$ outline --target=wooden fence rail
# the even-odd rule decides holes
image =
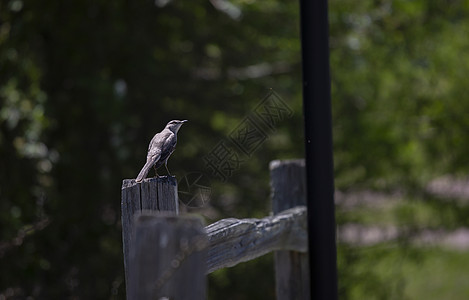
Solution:
[[[306,206],[302,206],[287,210],[277,215],[260,219],[224,219],[217,222],[206,227],[206,231],[209,239],[209,246],[207,260],[207,273],[210,273],[221,268],[234,266],[239,263],[251,260],[273,251],[284,250],[290,250],[302,252],[307,252]]]
[[[307,223],[305,199],[304,161],[298,159],[292,161],[275,161],[270,164],[271,178],[273,215],[260,219],[224,219],[205,227],[201,219],[193,216],[177,216],[177,206],[176,181],[174,177],[165,177],[146,179],[141,185],[132,180],[124,180],[122,191],[122,213],[124,261],[128,299],[206,299],[206,274],[225,267],[231,267],[239,263],[254,259],[270,252],[275,251],[276,287],[277,299],[309,299],[309,267],[307,257]]]

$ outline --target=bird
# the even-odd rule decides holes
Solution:
[[[167,167],[167,162],[169,158],[174,151],[177,143],[177,134],[180,128],[187,120],[173,120],[168,122],[165,128],[160,132],[154,135],[152,139],[149,144],[147,156],[145,164],[139,173],[136,179],[137,183],[141,182],[147,175],[151,167],[153,167],[155,171],[157,177],[159,177],[157,170],[160,166],[164,164],[167,171],[170,176],[172,176],[169,171]]]

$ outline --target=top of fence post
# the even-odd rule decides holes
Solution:
[[[297,159],[293,160],[275,160],[270,163],[271,185],[272,210],[274,214],[276,214],[284,210],[297,206],[306,205],[306,194],[305,171],[305,163],[304,159]]]

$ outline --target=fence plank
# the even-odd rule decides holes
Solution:
[[[272,205],[273,213],[276,214],[286,209],[300,205],[306,205],[305,160],[297,160],[277,161],[279,160],[270,162],[272,198]],[[309,261],[307,253],[302,253],[295,251],[277,251],[275,254],[276,286],[277,300],[298,299],[310,299]],[[307,231],[304,231],[304,239],[307,240]]]
[[[178,213],[179,211],[178,199],[177,190],[177,182],[175,176],[171,177],[162,177],[157,181],[158,203],[158,211],[170,211]]]
[[[171,216],[144,212],[135,219],[135,241],[131,250],[128,300],[139,299],[179,299],[183,300],[194,299],[205,299],[206,295],[205,255],[208,243],[207,238],[201,219],[192,216]]]
[[[303,252],[307,252],[307,233],[306,229],[307,225],[306,210],[306,206],[300,206],[285,211],[279,214],[261,219],[223,219],[206,227],[210,245],[207,258],[207,272],[210,273],[218,269],[232,266],[256,258],[272,251],[281,250],[293,250]]]
[[[128,289],[129,258],[130,250],[133,241],[133,226],[135,214],[139,213],[143,210],[158,211],[169,211],[178,214],[177,185],[176,177],[170,177],[164,176],[164,177],[144,179],[141,183],[136,183],[134,179],[125,179],[122,184],[121,201],[121,215],[124,262],[126,285]]]

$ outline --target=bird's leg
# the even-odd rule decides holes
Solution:
[[[170,173],[168,168],[167,167],[167,159],[165,162],[165,167],[170,177],[171,176],[172,176]]]
[[[154,165],[153,166],[155,173],[155,174],[158,179],[159,176],[157,172],[156,164]]]

